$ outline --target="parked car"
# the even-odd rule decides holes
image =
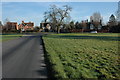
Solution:
[[[97,31],[92,31],[89,33],[97,33]]]

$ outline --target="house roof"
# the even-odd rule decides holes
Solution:
[[[17,22],[7,22],[7,24],[17,24]]]

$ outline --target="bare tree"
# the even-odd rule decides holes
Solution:
[[[3,23],[4,23],[3,29],[4,29],[8,30],[8,26],[7,23],[11,21],[7,18],[6,18]]]
[[[44,18],[43,22],[47,22],[47,18],[48,20],[47,16],[47,12],[44,12]]]
[[[95,30],[98,30],[98,28],[101,24],[102,26],[102,21],[103,19],[100,13],[98,12],[97,12],[93,13],[93,15],[89,18],[91,19],[91,23],[95,25],[94,26]]]
[[[7,17],[4,21],[4,25],[6,25],[7,22],[11,22],[10,21]]]
[[[102,20],[101,14],[99,12],[95,12],[95,14],[94,12],[91,18],[92,19],[91,22],[93,20],[95,22],[100,22],[100,20]]]
[[[63,6],[63,8],[59,8],[55,5],[51,5],[50,10],[51,11],[45,12],[45,20],[49,22],[52,23],[52,28],[57,30],[58,34],[60,31],[60,26],[64,26],[62,25],[64,24],[66,20],[70,20],[70,14],[69,13],[72,9],[70,6],[66,5]],[[47,19],[48,20],[46,20],[46,19]]]

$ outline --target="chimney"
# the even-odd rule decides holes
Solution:
[[[24,21],[21,22],[24,23]]]

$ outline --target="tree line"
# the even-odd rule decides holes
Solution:
[[[109,20],[106,25],[105,23],[104,25],[103,18],[100,13],[101,12],[95,12],[90,16],[90,20],[86,19],[87,20],[77,21],[72,20],[71,15],[70,17],[71,10],[72,12],[72,7],[68,5],[62,5],[64,6],[60,8],[55,5],[51,5],[49,11],[44,12],[44,17],[42,22],[40,23],[47,23],[47,24],[43,26],[46,27],[46,26],[49,27],[50,24],[51,29],[50,27],[51,32],[58,32],[56,33],[65,32],[88,32],[92,31],[107,32],[112,32],[119,33],[120,31],[120,10],[119,8],[116,12],[116,16],[112,14],[111,15],[109,18]],[[36,26],[34,29],[34,31],[40,31],[40,28],[44,29],[42,27]],[[5,24],[3,25],[1,21],[0,22],[0,29],[5,26],[7,25]],[[6,21],[6,23],[10,21],[8,19],[4,20]],[[49,25],[47,25],[48,23]],[[4,28],[3,29],[4,31]]]
[[[81,22],[77,21],[78,22],[72,21],[71,20],[70,12],[72,11],[72,7],[67,5],[65,5],[61,8],[60,8],[55,5],[51,5],[49,11],[44,12],[44,18],[43,22],[45,23],[49,23],[51,26],[52,31],[59,33],[62,32],[69,32],[70,30],[74,30],[78,31],[81,30],[81,32],[87,31],[89,29],[100,31],[99,28],[102,30],[107,30],[109,32],[120,32],[119,29],[120,31],[120,22],[118,21],[120,17],[119,16],[120,11],[117,11],[117,18],[112,14],[109,19],[109,22],[106,24],[103,23],[103,18],[99,12],[92,13],[94,14],[90,17],[90,21],[86,20],[82,20]],[[94,28],[94,29],[91,28],[93,24]]]

